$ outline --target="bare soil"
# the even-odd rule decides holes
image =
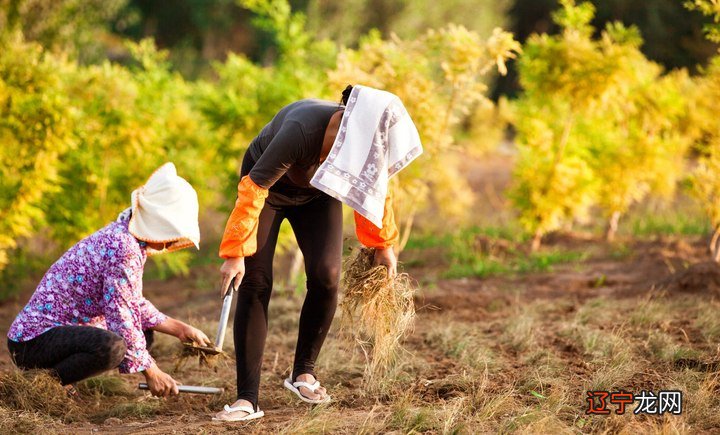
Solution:
[[[715,264],[703,262],[707,255],[703,240],[661,239],[650,241],[624,241],[623,255],[617,256],[617,247],[588,237],[567,235],[547,241],[553,247],[590,252],[583,262],[556,266],[551,272],[475,279],[438,280],[418,290],[416,304],[418,312],[416,330],[406,341],[410,363],[405,377],[398,376],[397,385],[414,399],[408,409],[448,407],[456,399],[470,397],[473,387],[465,383],[483,382],[483,395],[503,397],[508,401],[506,415],[489,415],[484,423],[471,412],[458,421],[460,431],[528,429],[513,415],[513,409],[532,409],[535,396],[527,396],[528,390],[550,398],[552,389],[561,389],[570,400],[557,417],[569,430],[612,429],[611,420],[585,420],[584,392],[601,372],[600,358],[573,336],[580,315],[594,304],[604,306],[585,322],[604,332],[628,328],[629,316],[649,303],[686,307],[685,311],[654,319],[623,335],[630,347],[639,346],[635,354],[657,365],[652,369],[635,367],[624,383],[614,386],[636,391],[669,387],[669,376],[677,371],[692,370],[702,378],[717,370],[714,358],[717,346],[693,320],[700,302],[713,304],[720,288],[720,272]],[[133,387],[143,379],[135,374],[121,377],[127,389],[121,394],[97,394],[93,389],[81,394],[86,415],[77,421],[63,423],[61,417],[42,429],[47,432],[159,433],[274,432],[355,432],[375,418],[384,421],[383,430],[443,432],[439,426],[411,428],[398,416],[396,397],[363,395],[361,388],[362,359],[356,353],[343,349],[334,331],[326,344],[327,357],[321,356],[319,374],[335,398],[333,405],[315,410],[297,401],[280,386],[291,364],[301,297],[280,290],[273,296],[269,337],[265,354],[260,404],[267,416],[258,422],[244,424],[212,423],[210,415],[232,400],[234,373],[231,356],[212,368],[202,367],[192,360],[173,375],[182,382],[226,387],[226,393],[219,397],[188,395],[168,400],[153,399]],[[215,273],[213,265],[193,271],[191,277],[146,283],[146,296],[165,312],[180,319],[194,321],[213,334],[221,302],[212,288],[196,284]],[[654,360],[641,345],[655,329],[663,332],[673,343],[693,350],[688,357]],[[170,338],[159,341],[155,354],[160,366],[170,371],[180,346]],[[438,338],[447,329],[450,341],[463,339],[451,327],[461,328],[482,344],[469,355]],[[0,330],[3,334],[30,294],[30,288],[15,301],[0,304]],[[718,430],[714,422],[694,422],[687,418],[680,429]],[[562,382],[544,377],[545,367],[562,367]],[[486,359],[484,370],[473,366],[481,347],[494,356]],[[14,370],[7,351],[0,354],[0,373]],[[532,319],[531,329],[522,331],[511,319]],[[408,271],[419,279],[434,272],[426,267]],[[431,251],[407,252],[409,259],[438,254]],[[538,371],[536,382],[528,377],[528,371]]]

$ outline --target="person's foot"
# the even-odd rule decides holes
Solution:
[[[215,415],[215,419],[220,420],[229,421],[233,421],[244,418],[251,414],[250,412],[244,410],[240,410],[230,411],[224,410],[219,412]],[[239,399],[230,406],[230,408],[247,407],[254,409],[253,403],[243,399]]]
[[[325,388],[321,386],[314,391],[314,392],[306,387],[300,385],[299,390],[303,397],[312,400],[323,400],[327,398],[327,392]],[[295,380],[295,382],[305,382],[312,385],[316,382],[316,378],[311,374],[300,374]]]

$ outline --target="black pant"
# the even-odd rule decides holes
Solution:
[[[60,326],[51,329],[33,339],[23,342],[18,342],[8,339],[8,348],[15,363],[20,369],[51,369],[58,377],[63,385],[71,384],[117,367],[123,361],[126,350],[126,344],[120,336],[114,333],[100,328],[85,326]],[[144,331],[148,350],[150,348],[154,338],[152,330]]]
[[[259,217],[257,241],[258,250],[254,255],[245,259],[246,271],[238,290],[238,296],[234,325],[234,338],[237,366],[237,385],[238,399],[249,400],[257,409],[257,402],[263,353],[268,327],[268,307],[273,285],[273,258],[281,222],[287,217],[290,223],[304,257],[307,280],[307,293],[300,316],[299,331],[292,375],[293,379],[304,373],[314,374],[314,365],[331,324],[336,308],[342,256],[342,207],[340,201],[323,194],[305,204],[292,206],[274,206],[271,201],[267,201]]]

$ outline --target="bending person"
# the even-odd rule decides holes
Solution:
[[[119,215],[117,220],[78,242],[50,267],[42,279],[27,305],[17,316],[8,333],[8,348],[16,365],[23,369],[51,369],[70,394],[74,393],[73,383],[117,367],[121,373],[143,372],[152,394],[159,396],[178,394],[178,388],[172,377],[159,369],[148,351],[153,339],[153,331],[170,334],[184,341],[191,341],[204,345],[212,344],[207,336],[198,329],[161,313],[142,295],[142,277],[147,255],[174,251],[199,244],[198,208],[197,194],[189,183],[177,175],[173,163],[167,163],[157,170],[144,185],[132,193],[132,206]]]
[[[362,244],[375,250],[374,263],[387,266],[390,274],[395,275],[397,262],[393,247],[399,241],[387,181],[422,152],[418,133],[400,100],[394,94],[363,86],[348,87],[343,93],[342,104],[312,99],[295,102],[281,109],[252,142],[243,159],[236,203],[227,223],[219,254],[225,261],[221,268],[223,293],[233,278],[239,283],[234,335],[237,366],[237,402],[215,415],[218,420],[239,421],[262,417],[258,402],[261,366],[268,325],[268,307],[273,285],[272,263],[280,226],[284,218],[289,220],[303,255],[307,280],[307,293],[300,316],[298,337],[292,373],[283,384],[305,402],[320,403],[331,399],[315,377],[314,366],[331,324],[336,308],[342,257],[342,202],[355,209],[356,234]]]

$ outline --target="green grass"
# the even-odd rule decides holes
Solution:
[[[130,396],[131,392],[128,388],[127,384],[117,375],[101,375],[99,376],[93,377],[79,383],[78,387],[81,392],[90,394],[94,394],[97,396]]]
[[[639,237],[668,236],[674,235],[679,236],[701,236],[710,233],[710,224],[705,214],[697,203],[684,195],[680,195],[671,203],[659,205],[651,201],[638,206],[620,219],[619,233]]]
[[[108,409],[93,416],[93,420],[100,422],[112,417],[123,419],[130,418],[136,418],[145,419],[157,414],[164,403],[158,400],[156,401],[129,401],[117,403]]]
[[[506,274],[517,274],[552,271],[555,265],[582,261],[587,257],[586,253],[574,251],[549,250],[528,254],[522,250],[529,238],[514,224],[500,227],[473,227],[460,230],[452,234],[427,233],[412,236],[405,249],[418,250],[441,248],[445,253],[449,263],[442,277],[447,278],[482,277]],[[415,260],[415,264],[423,264],[423,260]]]
[[[520,247],[525,241],[525,237],[509,228],[474,228],[467,230],[463,230],[452,236],[442,245],[446,250],[451,261],[448,270],[442,275],[447,278],[478,277],[484,277],[503,274],[517,274],[552,271],[555,265],[559,264],[579,262],[587,258],[587,254],[583,252],[559,250],[548,250],[528,254],[522,251]],[[482,244],[478,243],[478,238],[482,238]]]
[[[435,233],[426,233],[412,234],[406,246],[406,249],[416,249],[420,250],[439,247],[448,248],[457,242],[457,239],[467,239],[482,235],[494,239],[499,239],[516,243],[522,243],[529,240],[529,236],[522,231],[516,224],[511,224],[513,225],[482,227],[475,226],[463,229],[454,234],[450,233],[439,234]]]
[[[708,234],[710,227],[707,220],[703,217],[683,214],[678,213],[677,215],[648,215],[635,218],[630,222],[631,234],[637,237],[642,237],[663,235],[667,236],[672,235],[695,236],[699,236]]]

